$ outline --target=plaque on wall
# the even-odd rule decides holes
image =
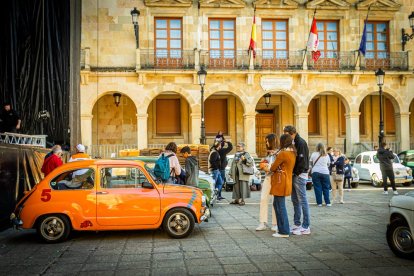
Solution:
[[[292,77],[261,77],[260,84],[262,88],[264,91],[277,90],[282,90],[286,91],[291,89],[293,84],[293,80]]]

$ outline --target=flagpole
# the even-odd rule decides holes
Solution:
[[[302,66],[304,62],[306,57],[308,48],[307,45],[309,41],[309,36],[310,38],[313,22],[316,15],[316,11],[317,9],[315,6],[315,8],[312,20],[310,29],[309,33],[308,38],[305,49],[305,53],[302,61]]]
[[[364,27],[362,36],[363,34],[364,36],[365,27],[368,20],[368,16],[370,11],[370,8],[372,4],[371,3],[368,7],[368,9],[365,21],[364,22]],[[358,54],[355,64],[355,68],[356,66],[357,65],[360,58],[361,52],[358,48]],[[365,42],[366,44],[366,41]]]

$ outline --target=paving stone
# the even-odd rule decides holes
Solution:
[[[160,268],[152,269],[151,275],[153,276],[157,276],[174,275],[187,275],[187,272],[185,268],[183,267],[173,267],[171,268]]]
[[[254,265],[250,264],[238,264],[236,265],[223,265],[224,269],[226,273],[244,273],[259,272],[258,268]]]
[[[175,259],[173,260],[163,260],[153,261],[152,263],[152,267],[155,268],[163,268],[168,267],[172,268],[177,267],[184,267],[184,260],[180,259]]]
[[[59,263],[51,266],[47,271],[47,272],[52,273],[68,273],[77,272],[81,270],[82,266],[82,264],[63,264]]]
[[[127,269],[129,270],[120,269],[115,272],[115,275],[120,276],[138,276],[136,275],[143,276],[149,276],[150,274],[150,270],[148,269]]]
[[[215,266],[220,265],[220,263],[218,259],[214,258],[200,258],[198,259],[187,259],[186,258],[185,263],[188,267],[193,266],[211,266],[209,265]]]
[[[306,270],[323,270],[328,269],[328,265],[327,267],[323,262],[317,261],[304,261],[302,262],[289,262],[295,269],[299,271]]]
[[[198,266],[194,266],[188,267],[188,271],[190,275],[223,275],[224,273],[224,271],[222,267],[218,265],[210,265],[202,266],[196,265]]]
[[[195,252],[189,251],[191,252],[184,252],[184,259],[202,258],[209,258],[214,257],[214,252],[210,251],[204,252],[198,252],[200,251]]]
[[[260,271],[265,272],[269,272],[274,271],[272,272],[289,271],[293,271],[295,270],[291,264],[284,262],[272,262],[270,263],[256,263]]]
[[[106,262],[108,263],[94,263],[86,264],[82,267],[81,271],[104,271],[115,270],[117,263],[110,263]]]
[[[146,269],[149,269],[151,266],[151,261],[145,260],[146,261],[142,261],[124,262],[119,262],[117,266],[117,269],[126,270]]]
[[[224,265],[233,264],[243,264],[250,263],[250,262],[247,257],[220,257],[219,260],[220,263]]]

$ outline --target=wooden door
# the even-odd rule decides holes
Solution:
[[[266,144],[265,139],[268,134],[273,133],[274,133],[274,114],[272,113],[258,113],[256,116],[256,152],[258,156],[258,157],[262,157],[266,156]]]

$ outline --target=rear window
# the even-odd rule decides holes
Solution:
[[[414,162],[414,154],[407,154],[406,159],[405,157],[405,162]]]

